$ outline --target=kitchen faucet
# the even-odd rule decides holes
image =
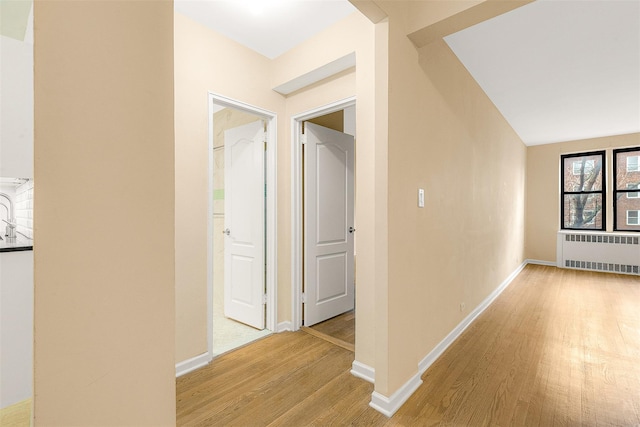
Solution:
[[[0,192],[0,196],[5,198],[9,201],[9,206],[8,213],[9,211],[9,216],[8,220],[2,220],[7,223],[5,235],[9,238],[16,238],[16,227],[17,223],[16,222],[13,202],[8,194]]]

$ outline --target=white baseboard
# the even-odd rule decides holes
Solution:
[[[391,417],[406,401],[422,383],[421,374],[417,373],[394,393],[389,398],[379,393],[374,391],[369,406],[386,416]]]
[[[509,285],[528,263],[528,260],[526,260],[518,267],[484,300],[466,317],[430,352],[419,362],[418,367],[419,375],[423,374],[442,354],[467,328]]]
[[[176,364],[176,378],[186,374],[199,368],[207,365],[212,359],[208,352],[204,353]]]
[[[285,321],[277,324],[276,331],[274,332],[281,333],[279,332],[291,331],[293,330],[292,323],[291,321]]]
[[[421,376],[485,309],[504,291],[523,269],[528,263],[536,263],[526,259],[522,264],[515,269],[498,287],[461,322],[431,351],[418,363],[418,372],[389,398],[377,392],[373,392],[370,406],[388,417],[392,416],[422,383]]]
[[[545,266],[549,266],[556,267],[557,265],[557,263],[556,262],[546,261],[540,260],[529,259],[525,260],[526,264],[541,265]]]
[[[363,363],[354,360],[352,364],[351,374],[354,376],[369,382],[375,385],[375,369],[372,367]]]

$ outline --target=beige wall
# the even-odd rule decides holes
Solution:
[[[292,116],[350,96],[357,95],[356,218],[358,229],[356,360],[376,368],[376,390],[388,396],[417,372],[418,362],[509,275],[524,261],[525,147],[442,40],[428,45],[418,51],[405,35],[416,28],[415,19],[408,23],[410,1],[382,3],[391,20],[374,25],[357,13],[261,68],[270,72],[268,84],[262,80],[268,73],[238,79],[233,75],[212,77],[223,58],[233,58],[241,63],[268,61],[178,15],[176,21],[176,144],[182,147],[176,151],[176,198],[185,189],[191,190],[176,205],[177,224],[188,223],[188,235],[176,230],[176,241],[198,242],[197,247],[176,255],[177,281],[176,285],[178,361],[202,353],[206,348],[206,323],[198,319],[206,316],[205,282],[206,242],[206,197],[202,196],[202,206],[187,206],[190,200],[206,192],[205,165],[192,167],[206,157],[206,110],[199,112],[198,96],[210,90],[278,112],[279,130],[278,160],[278,321],[290,320],[291,142],[289,132]],[[277,86],[355,50],[358,66],[282,99],[264,94],[261,89]],[[416,205],[418,187],[426,188],[427,208],[418,210]],[[213,43],[229,47],[213,55]],[[242,89],[250,77],[254,94]],[[460,302],[466,303],[466,311],[459,311]],[[196,59],[200,70],[192,75]]]
[[[172,2],[69,2],[43,1],[35,3],[35,173],[38,184],[35,188],[35,287],[34,424],[44,426],[100,425],[175,426],[174,307],[174,230],[173,17]]]
[[[460,322],[514,271],[524,260],[524,218],[526,151],[524,145],[444,42],[440,40],[427,45],[418,51],[405,35],[417,25],[410,15],[410,2],[380,2],[389,15],[389,123],[388,161],[389,251],[388,317],[387,382],[379,378],[376,364],[376,391],[389,396],[417,372],[418,363]],[[417,208],[417,188],[425,188],[425,209]],[[463,312],[459,308],[462,301],[467,305]],[[386,357],[377,353],[376,360]]]
[[[208,197],[208,91],[247,103],[276,113],[281,117],[284,112],[284,98],[271,90],[270,60],[208,29],[181,15],[175,14],[175,66],[176,182],[176,362],[182,361],[207,352],[207,221]],[[287,256],[289,244],[285,235],[278,234],[278,256]],[[289,282],[289,270],[283,269],[278,271],[278,287],[287,289]],[[284,143],[287,127],[279,122],[278,131],[279,150]],[[289,299],[278,300],[278,305],[285,319],[289,310]],[[278,199],[278,214],[289,209],[284,200]],[[285,181],[290,178],[278,168],[278,181]]]
[[[457,0],[455,1],[410,1],[408,5],[407,25],[406,30],[408,34],[436,24],[468,9],[478,5],[484,2],[484,0]]]
[[[355,208],[367,214],[357,218],[359,246],[357,280],[364,285],[359,287],[357,357],[362,356],[363,362],[373,365],[374,328],[373,323],[373,292],[366,292],[367,284],[373,286],[373,246],[369,236],[374,233],[373,218],[374,169],[372,165],[374,141],[373,110],[373,25],[359,13],[355,13],[290,51],[272,61],[180,15],[175,15],[176,118],[176,361],[182,361],[206,352],[206,238],[207,192],[207,90],[278,113],[278,203],[277,207],[278,249],[278,322],[291,320],[291,165],[290,116],[355,95],[358,99],[356,118],[358,139],[357,166],[358,198]],[[286,98],[270,89],[354,51],[357,53],[357,67],[301,90]]]
[[[560,155],[564,154],[605,149],[609,151],[615,148],[640,146],[640,133],[606,137],[552,144],[533,146],[528,147],[527,152],[526,247],[526,258],[531,259],[552,262],[556,263],[556,244],[557,232],[560,228],[560,189],[559,176]],[[611,231],[613,227],[613,215],[607,215],[607,230]],[[608,196],[607,211],[612,212],[612,199]],[[609,152],[606,169],[611,172],[612,168]],[[611,194],[612,184],[607,176],[607,192]]]

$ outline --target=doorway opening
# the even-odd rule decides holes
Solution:
[[[310,333],[352,350],[355,343],[355,168],[355,98],[350,98],[293,117],[293,186],[292,257],[293,297],[292,318],[294,331],[301,328]]]
[[[276,281],[275,258],[275,114],[258,108],[209,93],[209,199],[208,290],[208,342],[210,359],[270,334],[275,328],[275,285]]]

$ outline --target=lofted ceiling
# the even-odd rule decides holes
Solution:
[[[446,37],[446,42],[526,145],[533,145],[640,132],[640,0],[539,0]],[[175,0],[175,10],[270,58],[274,58],[294,47],[356,10],[347,0]]]

